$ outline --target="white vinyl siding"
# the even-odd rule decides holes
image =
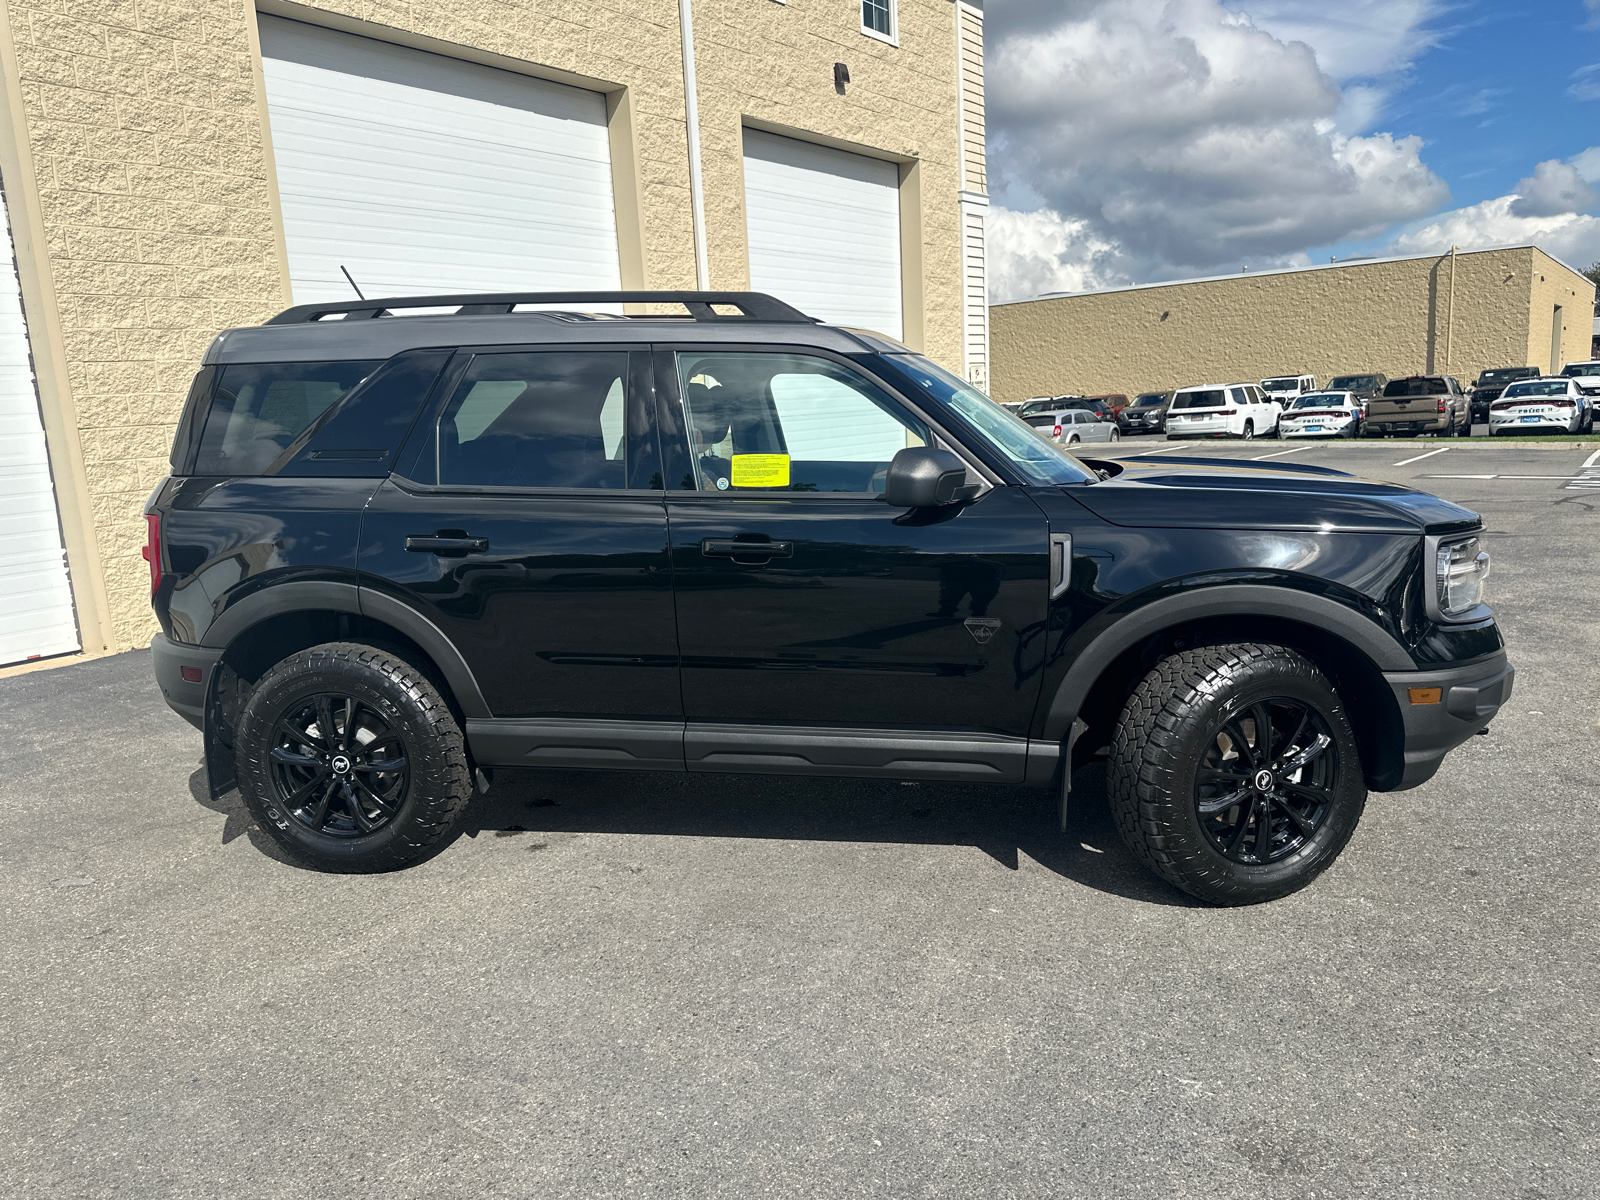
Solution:
[[[620,278],[604,97],[598,93],[262,14],[259,19],[272,141],[295,302],[356,299],[339,266],[346,266],[366,296],[557,289],[616,289]]]
[[[889,162],[750,129],[744,129],[745,192],[751,285],[823,321],[873,330],[899,340],[903,336],[898,167]]]
[[[33,371],[8,216],[0,199],[0,510],[6,517],[0,528],[0,666],[77,650],[80,646],[55,494]]]
[[[988,207],[987,199],[967,192],[961,202],[962,248],[963,363],[966,380],[987,394],[989,387],[989,335],[986,260],[986,215]]]

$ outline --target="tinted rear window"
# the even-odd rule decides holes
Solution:
[[[230,364],[220,369],[193,470],[198,475],[260,475],[288,446],[342,396],[378,367],[383,359],[315,363]]]
[[[1344,391],[1356,391],[1373,388],[1377,380],[1371,375],[1339,376],[1329,383],[1330,389]]]
[[[1179,409],[1221,407],[1226,401],[1225,391],[1219,389],[1179,393],[1173,401],[1172,408]]]
[[[1424,396],[1446,394],[1449,389],[1442,378],[1431,377],[1425,378],[1393,380],[1385,386],[1383,394],[1385,398]]]

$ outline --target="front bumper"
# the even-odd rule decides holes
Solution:
[[[206,698],[213,673],[224,652],[220,649],[194,646],[175,642],[163,634],[157,634],[151,641],[154,670],[157,682],[169,707],[197,728],[203,730]],[[185,678],[185,670],[194,678]]]
[[[1384,674],[1401,713],[1404,733],[1404,766],[1402,778],[1394,790],[1413,788],[1433,777],[1447,754],[1487,725],[1511,695],[1515,671],[1503,651],[1490,658],[1464,667]],[[1438,691],[1437,701],[1427,693]],[[1420,704],[1411,698],[1420,692]]]

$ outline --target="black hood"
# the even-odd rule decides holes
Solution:
[[[1224,528],[1328,532],[1439,533],[1478,527],[1482,520],[1476,513],[1429,494],[1392,483],[1368,480],[1327,468],[1259,463],[1242,464],[1227,460],[1164,457],[1146,462],[1089,462],[1101,469],[1115,472],[1111,479],[1065,490],[1106,522],[1128,527]]]

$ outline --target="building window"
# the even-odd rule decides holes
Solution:
[[[894,5],[895,0],[862,0],[862,32],[866,34],[895,44],[897,36]]]

